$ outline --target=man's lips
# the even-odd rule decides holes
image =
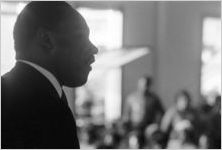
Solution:
[[[95,60],[94,56],[93,56],[89,58],[86,64],[90,66],[91,64],[95,62]]]

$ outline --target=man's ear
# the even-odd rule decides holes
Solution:
[[[40,27],[37,31],[37,35],[36,33],[37,39],[37,43],[42,47],[44,51],[48,53],[52,53],[54,48],[53,36],[52,32],[49,31],[45,29],[41,28]]]

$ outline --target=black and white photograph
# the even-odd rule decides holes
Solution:
[[[221,149],[221,1],[123,1],[119,0],[107,1],[103,0],[95,1],[14,1],[2,0],[0,4],[1,8],[0,13],[1,80],[1,149]]]

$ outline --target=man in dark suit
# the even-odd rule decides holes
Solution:
[[[1,77],[2,95],[1,107],[2,119],[1,138],[2,148],[80,148],[76,130],[76,124],[67,102],[66,98],[62,89],[62,85],[73,87],[81,86],[86,83],[88,75],[91,69],[90,64],[94,62],[94,56],[98,51],[96,47],[89,41],[89,29],[85,21],[81,15],[68,4],[64,2],[36,2],[28,3],[19,15],[14,26],[14,39],[17,63],[13,69]]]

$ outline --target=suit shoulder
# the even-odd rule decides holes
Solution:
[[[12,72],[9,72],[5,74],[6,75],[1,76],[1,92],[5,95],[7,95],[7,93],[11,93],[11,94],[13,93],[14,95],[13,91],[17,91],[13,89],[19,89],[20,84],[18,84],[19,79],[16,79],[16,75]]]
[[[8,94],[6,94],[11,92],[10,89],[12,88],[9,88],[13,85],[11,85],[10,74],[8,73],[2,76],[1,77],[1,94],[2,100],[4,100]]]
[[[20,107],[23,108],[22,104],[26,102],[24,101],[27,101],[27,93],[34,93],[30,91],[33,90],[25,84],[26,81],[27,80],[22,77],[17,72],[11,71],[5,74],[6,75],[1,76],[1,92],[2,108],[7,108],[8,110],[9,111],[13,109],[15,109],[15,107],[20,108]]]

